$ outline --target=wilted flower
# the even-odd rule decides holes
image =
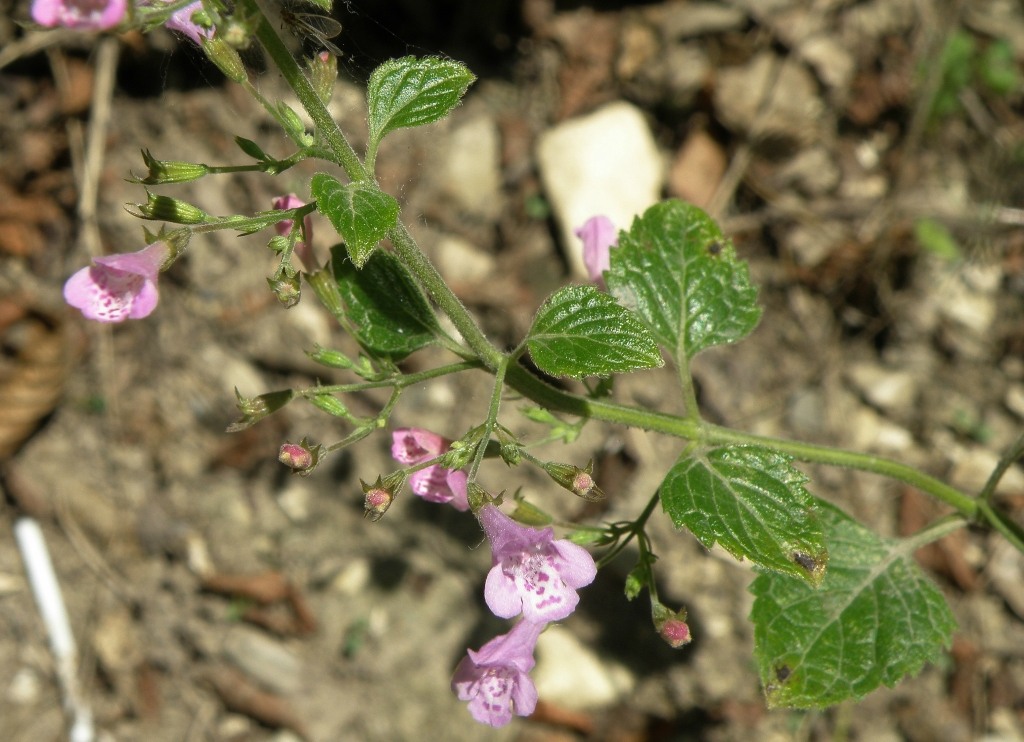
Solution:
[[[521,612],[526,620],[545,622],[564,619],[573,612],[579,600],[576,590],[591,583],[596,575],[596,565],[590,554],[583,548],[564,539],[553,540],[553,528],[536,529],[518,524],[492,504],[485,504],[477,514],[491,545],[493,566],[487,577],[485,585],[485,601],[494,614],[503,618],[511,618]]]
[[[469,509],[467,494],[467,476],[465,472],[447,469],[438,465],[434,464],[411,474],[409,483],[413,492],[428,501],[440,503],[449,503],[458,510],[465,511]],[[392,456],[399,462],[408,465],[415,465],[436,457],[448,450],[451,442],[439,435],[427,430],[418,428],[400,428],[393,431]]]
[[[42,26],[49,27],[63,26],[68,28],[100,30],[112,28],[122,21],[127,11],[127,0],[32,0],[31,14],[34,21]]]
[[[608,217],[601,215],[590,218],[579,228],[574,233],[584,242],[583,253],[584,264],[588,272],[588,277],[592,282],[603,284],[603,273],[610,268],[610,248],[617,245],[617,232],[614,225]]]
[[[524,620],[517,624],[509,633],[496,637],[487,643],[478,651],[468,650],[468,656],[461,661],[455,671],[451,685],[460,700],[469,701],[468,709],[476,721],[496,727],[503,726],[511,721],[512,715],[528,716],[534,711],[537,701],[536,687],[528,674],[535,664],[533,653],[544,624]]]
[[[98,257],[93,260],[94,265],[83,268],[70,277],[64,286],[64,298],[69,305],[79,309],[87,319],[110,323],[146,317],[153,311],[158,302],[157,278],[161,267],[170,255],[170,249],[165,242],[156,242],[137,252]]]

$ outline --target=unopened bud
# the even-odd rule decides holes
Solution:
[[[305,437],[298,443],[285,443],[280,447],[278,460],[283,464],[302,476],[308,476],[316,467],[326,453],[326,449],[321,444],[313,444]]]
[[[237,50],[223,39],[218,37],[212,38],[202,38],[201,43],[202,49],[207,56],[225,75],[229,79],[237,83],[245,83],[248,78],[244,65]]]
[[[269,286],[277,299],[284,307],[289,308],[294,306],[299,302],[301,294],[300,280],[297,274],[290,277],[283,275],[278,278],[268,277],[267,280]]]
[[[242,418],[227,427],[227,432],[238,432],[251,426],[263,418],[281,408],[296,396],[294,391],[290,389],[268,393],[251,398],[243,397],[236,388],[237,407],[242,414]]]
[[[550,462],[544,465],[544,469],[549,476],[561,486],[581,498],[594,501],[604,499],[606,495],[594,481],[592,475],[594,461],[590,461],[585,470],[573,465]]]
[[[406,473],[399,471],[383,479],[380,475],[375,483],[369,484],[360,480],[361,487],[364,494],[364,516],[373,522],[378,521],[384,514],[390,506],[398,492],[406,481]]]
[[[205,212],[197,207],[179,199],[161,196],[147,192],[147,204],[135,204],[138,214],[142,218],[180,224],[200,224],[211,220],[210,216]]]
[[[652,619],[660,637],[672,648],[679,648],[687,644],[693,639],[686,621],[687,615],[685,608],[675,612],[655,600],[652,604]]]
[[[337,58],[329,52],[323,50],[309,61],[310,80],[319,98],[325,105],[329,102],[333,92],[338,73]]]
[[[145,164],[148,169],[148,175],[141,179],[135,178],[134,182],[150,185],[189,182],[201,178],[209,172],[209,168],[206,164],[177,161],[164,161],[158,160],[147,150],[143,150],[142,154]]]

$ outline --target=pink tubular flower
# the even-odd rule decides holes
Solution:
[[[528,716],[534,712],[538,698],[536,688],[528,674],[535,664],[533,653],[539,635],[544,625],[523,620],[508,633],[497,637],[487,643],[478,651],[470,650],[456,668],[451,685],[460,700],[467,701],[470,713],[476,721],[499,728],[509,723],[513,715]]]
[[[203,27],[192,21],[192,15],[203,8],[201,0],[196,1],[174,12],[164,24],[167,29],[180,32],[192,40],[195,44],[200,45],[203,38],[209,38],[212,34],[212,29]],[[164,0],[165,4],[173,0]]]
[[[92,266],[83,268],[70,277],[64,286],[64,297],[68,305],[80,309],[85,318],[107,323],[121,322],[127,319],[138,319],[148,316],[155,308],[158,302],[157,278],[161,267],[170,255],[170,248],[164,242],[156,242],[137,252],[113,255],[95,258]]]
[[[60,26],[77,29],[105,30],[116,26],[123,20],[127,10],[127,0],[33,0],[31,8],[32,19],[37,23],[46,27]]]
[[[518,524],[490,503],[480,509],[478,517],[491,545],[493,566],[487,577],[485,585],[485,602],[497,617],[510,618],[521,613],[527,621],[546,622],[564,619],[573,612],[580,599],[575,590],[591,583],[596,575],[596,565],[590,554],[583,548],[566,540],[553,540],[553,528],[536,529]]]
[[[294,244],[294,253],[300,260],[307,271],[314,274],[320,267],[315,258],[311,245],[306,242],[312,242],[313,229],[311,215],[303,217],[303,234],[307,241],[299,240]],[[272,207],[276,210],[287,210],[297,208],[307,204],[292,193],[275,198],[272,203]],[[287,236],[293,228],[293,220],[283,220],[275,225],[276,232],[282,236]]]
[[[415,494],[430,502],[449,503],[458,510],[465,511],[469,509],[467,494],[467,476],[465,472],[447,469],[435,464],[413,473],[410,478],[410,487]],[[400,428],[393,431],[392,456],[399,462],[408,465],[415,465],[437,456],[447,451],[451,442],[439,435],[425,429],[413,428]]]
[[[617,232],[613,223],[607,216],[599,215],[590,218],[579,228],[574,233],[584,242],[583,253],[584,264],[588,272],[589,279],[593,282],[603,284],[603,273],[610,268],[610,248],[617,245]]]

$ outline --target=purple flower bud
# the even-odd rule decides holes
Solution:
[[[281,463],[298,472],[303,472],[309,470],[313,464],[313,456],[312,452],[300,444],[290,443],[285,443],[280,447],[278,459]]]
[[[661,638],[673,648],[679,648],[689,643],[692,639],[689,627],[686,623],[687,613],[685,609],[673,611],[657,601],[652,601],[652,620]]]

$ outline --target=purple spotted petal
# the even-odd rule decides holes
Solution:
[[[168,256],[169,248],[159,241],[138,252],[95,258],[94,265],[81,269],[69,278],[64,287],[64,298],[69,305],[80,310],[87,319],[110,323],[146,317],[156,308],[159,299],[156,281],[161,266]]]
[[[460,700],[468,701],[468,709],[475,720],[497,728],[511,722],[512,715],[529,716],[535,709],[538,698],[536,688],[528,674],[535,664],[533,653],[543,625],[522,621],[508,633],[494,638],[478,651],[468,650],[467,655],[458,665],[452,678],[452,688]]]

